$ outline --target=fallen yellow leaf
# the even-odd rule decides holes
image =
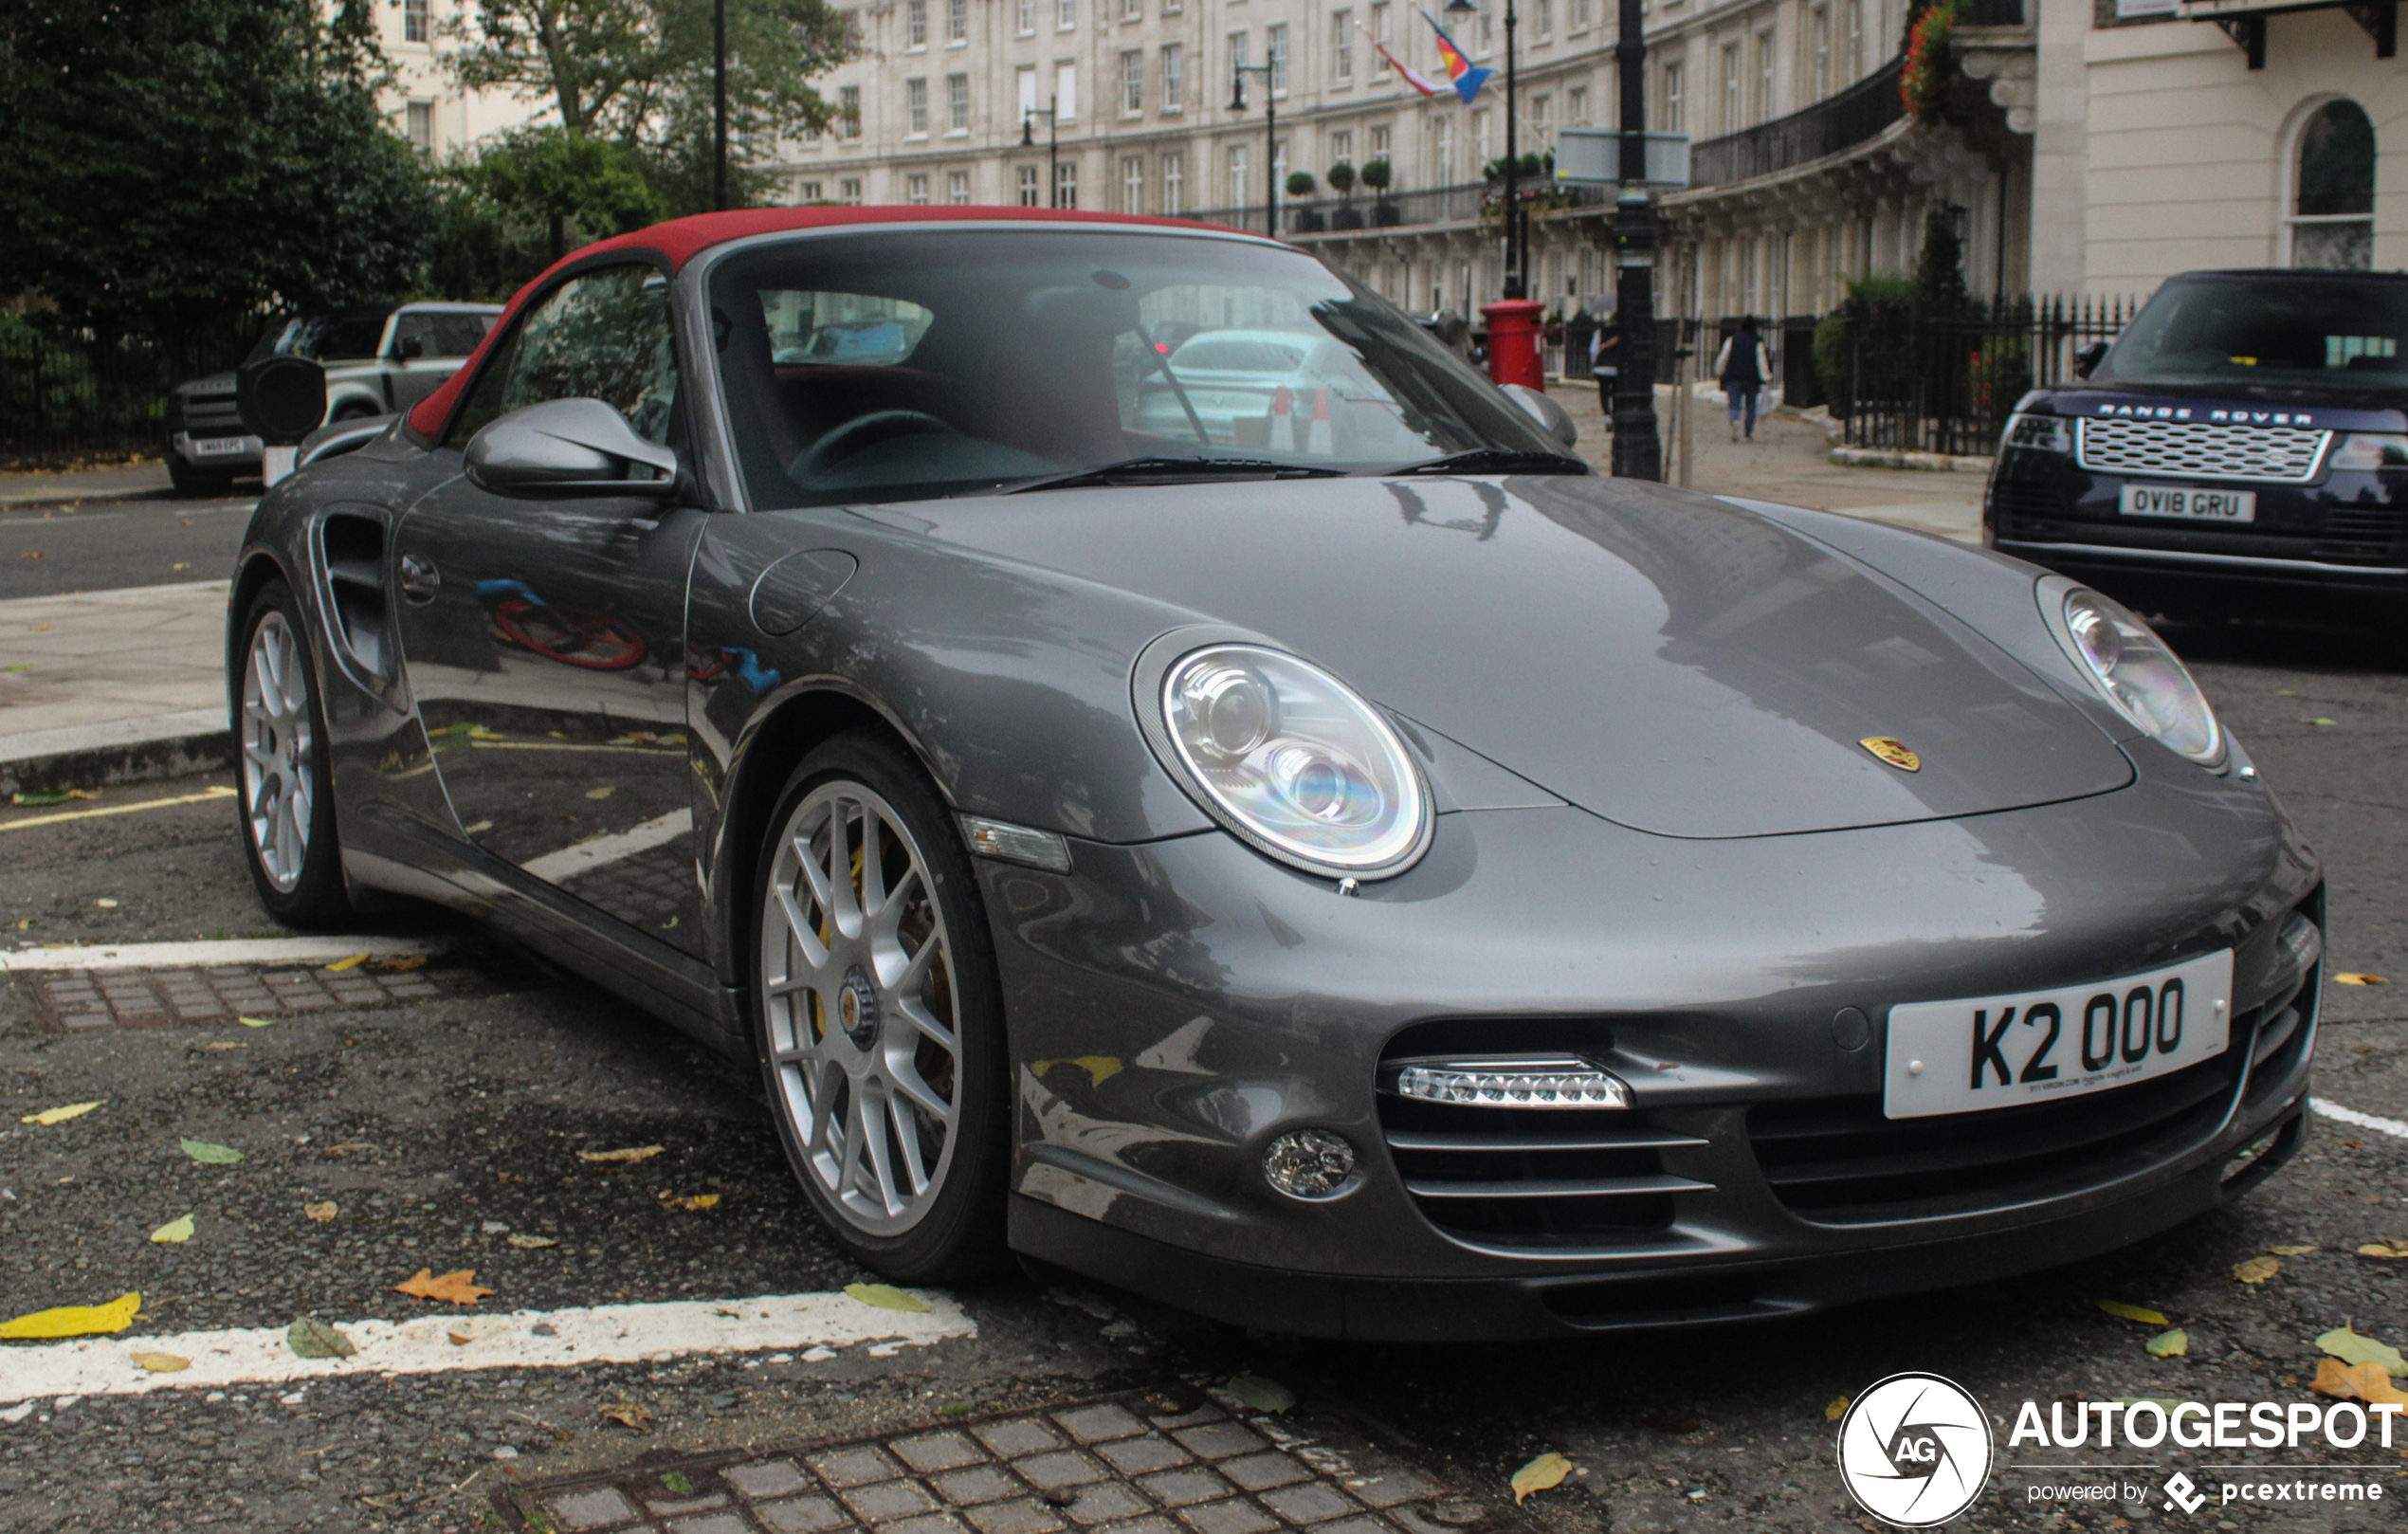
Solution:
[[[338,1205],[333,1200],[305,1204],[303,1211],[304,1215],[309,1219],[316,1222],[327,1222],[336,1219],[339,1213]]]
[[[144,1370],[160,1373],[179,1372],[190,1367],[192,1361],[186,1357],[159,1352],[134,1352],[129,1355],[130,1361]]]
[[[2408,1394],[2396,1389],[2382,1365],[2372,1361],[2347,1365],[2333,1358],[2319,1360],[2318,1371],[2309,1387],[2313,1392],[2340,1397],[2355,1397],[2373,1405],[2408,1405]]]
[[[328,964],[324,967],[327,972],[342,972],[354,969],[367,961],[370,957],[368,953],[358,953]]]
[[[102,1106],[106,1100],[96,1100],[55,1107],[23,1117],[21,1123],[48,1126],[77,1118]]]
[[[2381,1364],[2392,1377],[2408,1376],[2408,1362],[2396,1348],[2355,1331],[2346,1321],[2344,1325],[2322,1334],[2315,1339],[2315,1345],[2323,1352],[2350,1364],[2372,1363]]]
[[[2278,1259],[2269,1256],[2257,1256],[2247,1259],[2232,1268],[2230,1276],[2235,1281],[2250,1285],[2261,1284],[2279,1272],[2282,1265]]]
[[[2408,1258],[2408,1243],[2394,1239],[2362,1245],[2356,1249],[2359,1255],[2370,1257],[2394,1259]]]
[[[2338,973],[2332,977],[2335,983],[2348,986],[2359,987],[2381,985],[2389,983],[2386,978],[2381,976],[2367,973]]]
[[[884,1309],[910,1312],[927,1312],[931,1307],[917,1296],[895,1287],[882,1284],[855,1283],[847,1285],[843,1292],[861,1303]]]
[[[2168,1324],[2167,1318],[2159,1311],[2116,1301],[2100,1300],[2095,1302],[2099,1309],[2110,1315],[2143,1324],[2162,1327]]]
[[[690,1212],[698,1212],[710,1209],[721,1201],[721,1196],[718,1194],[710,1194],[684,1196],[664,1194],[662,1201],[666,1206]]]
[[[496,1291],[473,1285],[475,1270],[461,1270],[439,1276],[433,1275],[429,1269],[422,1269],[414,1276],[394,1287],[396,1291],[418,1298],[453,1304],[475,1305],[484,1296]]]
[[[590,799],[598,800],[610,797],[614,793],[614,785],[603,785],[588,791],[585,796]]]
[[[274,1026],[274,1020],[256,1018],[246,1016],[238,1016],[237,1021],[243,1026],[255,1029],[262,1029]]]
[[[627,1163],[642,1160],[663,1153],[665,1149],[661,1144],[650,1145],[598,1152],[578,1151],[579,1160],[594,1163]]]
[[[422,954],[398,957],[375,962],[369,967],[385,972],[409,972],[423,968],[429,961],[428,956]]]
[[[1824,1415],[1827,1421],[1837,1421],[1845,1415],[1852,1403],[1851,1397],[1843,1395],[1835,1397],[1824,1407]]]
[[[2152,1356],[2161,1358],[2185,1356],[2188,1348],[2187,1331],[2174,1328],[2161,1334],[2144,1343],[2145,1349]]]
[[[605,1403],[596,1408],[597,1415],[641,1432],[648,1425],[651,1415],[649,1409],[640,1404],[621,1401]]]
[[[2268,1248],[2269,1251],[2277,1257],[2293,1257],[2312,1253],[2321,1250],[2318,1246],[2278,1246]]]
[[[507,1241],[511,1246],[525,1250],[538,1250],[557,1245],[556,1240],[543,1236],[525,1233],[512,1233],[507,1236]]]
[[[1535,1458],[1511,1474],[1510,1483],[1518,1506],[1526,1500],[1529,1495],[1559,1486],[1572,1470],[1572,1463],[1562,1454],[1550,1452]]]
[[[124,1294],[116,1300],[100,1306],[53,1307],[0,1323],[0,1339],[54,1339],[120,1331],[130,1324],[139,1311],[140,1296],[137,1291]]]
[[[165,1244],[181,1244],[190,1240],[194,1233],[194,1217],[191,1213],[179,1218],[163,1225],[153,1232],[150,1236],[151,1242]]]

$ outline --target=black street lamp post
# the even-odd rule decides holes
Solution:
[[[1620,102],[1618,195],[1614,230],[1618,353],[1614,418],[1613,470],[1616,476],[1660,482],[1663,478],[1662,448],[1654,409],[1654,308],[1651,281],[1656,244],[1647,183],[1642,0],[1620,0],[1619,39],[1616,49]]]
[[[1266,139],[1267,217],[1269,236],[1278,238],[1277,212],[1280,192],[1276,165],[1276,98],[1273,91],[1274,63],[1268,62],[1260,65],[1232,64],[1232,96],[1228,110],[1241,114],[1247,107],[1244,89],[1244,76],[1257,72],[1265,77],[1267,127]]]
[[[1048,154],[1048,208],[1059,208],[1060,185],[1058,173],[1057,146],[1058,94],[1050,98],[1047,108],[1029,107],[1024,109],[1021,148],[1034,147],[1030,119],[1042,115],[1049,122]]]
[[[1526,297],[1527,237],[1519,196],[1519,163],[1517,120],[1517,78],[1515,40],[1518,17],[1511,0],[1506,0],[1504,16],[1505,46],[1504,67],[1505,118],[1504,192],[1505,268],[1502,297],[1512,301]],[[1474,0],[1450,0],[1445,11],[1451,15],[1471,15],[1480,9]]]

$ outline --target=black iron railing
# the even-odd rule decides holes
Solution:
[[[1904,61],[1899,58],[1843,91],[1806,109],[1759,126],[1694,144],[1691,154],[1691,187],[1700,188],[1728,185],[1803,165],[1872,138],[1905,116],[1899,82]]]
[[[1502,200],[1499,183],[1470,183],[1415,192],[1393,192],[1382,196],[1362,191],[1345,198],[1281,199],[1279,232],[1284,236],[1343,238],[1366,230],[1468,223],[1495,216]],[[1524,201],[1534,215],[1572,209],[1604,208],[1613,204],[1614,188],[1593,186],[1550,186],[1524,187]],[[1248,207],[1216,209],[1184,213],[1178,216],[1259,233],[1266,231],[1266,209],[1259,201]]]
[[[0,315],[0,466],[40,466],[92,454],[157,451],[167,436],[167,398],[173,384],[228,366],[241,356],[239,347],[195,345],[167,346],[143,338],[105,340],[69,331],[48,329],[13,315]]]
[[[1958,25],[1965,27],[2019,27],[2026,21],[2024,0],[1963,0]]]
[[[1818,379],[1828,392],[1832,414],[1844,420],[1848,446],[1964,455],[1990,454],[2019,396],[2032,388],[2058,386],[2073,378],[2073,355],[2093,340],[2112,340],[2130,320],[2139,301],[2131,297],[2014,298],[1940,314],[1907,303],[1851,304],[1824,325],[1815,357]]]

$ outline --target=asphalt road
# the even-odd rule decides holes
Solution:
[[[0,600],[222,578],[228,575],[257,497],[218,500],[171,499],[92,502],[50,507],[0,509]]]
[[[2052,1271],[1775,1324],[1523,1346],[1351,1346],[1236,1333],[1096,1289],[1012,1281],[959,1291],[977,1335],[918,1347],[499,1370],[51,1399],[0,1427],[0,1528],[486,1529],[491,1488],[698,1449],[793,1440],[1182,1379],[1211,1385],[1250,1370],[1301,1397],[1286,1424],[1327,1444],[1390,1443],[1439,1481],[1496,1502],[1514,1468],[1549,1450],[1570,1456],[1577,1472],[1521,1509],[1545,1534],[1874,1528],[1843,1499],[1827,1406],[1901,1369],[1947,1375],[2011,1419],[2017,1402],[2123,1397],[2308,1402],[2317,1335],[2338,1325],[2408,1343],[2408,1261],[2357,1256],[2361,1244],[2408,1236],[2408,1141],[2320,1119],[2292,1165],[2237,1206],[2110,1255]],[[27,993],[0,977],[0,1316],[143,1292],[138,1335],[445,1311],[392,1291],[413,1271],[474,1269],[490,1310],[826,1291],[861,1276],[816,1235],[776,1148],[754,1076],[574,978],[521,973],[485,991],[369,1010],[327,1010],[250,1030],[224,1021],[62,1037],[33,1025]],[[2408,977],[2408,652],[2358,636],[2268,630],[2175,631],[2208,688],[2328,862],[2331,970]],[[22,941],[196,940],[271,932],[250,897],[226,800],[11,831],[36,810],[0,813],[0,928]],[[2104,1457],[2006,1447],[1985,1498],[1952,1529],[2389,1529],[2408,1489],[2408,1432],[2394,1449],[2210,1454],[2118,1448],[2141,1499],[2040,1505],[2033,1488],[2102,1479],[2016,1466]],[[2327,989],[2318,1095],[2364,1113],[2408,1119],[2408,985]],[[2178,1466],[2207,1482],[2234,1460],[2341,1467],[2324,1477],[2381,1484],[2384,1502],[2166,1510],[2156,1488]],[[2186,1356],[2155,1358],[2143,1345],[2162,1329],[2102,1313],[2099,1299],[2158,1308],[2189,1335]],[[2259,1284],[2235,1282],[2234,1267],[2276,1247],[2309,1247]],[[178,1150],[182,1137],[243,1149],[239,1165],[200,1165]],[[206,779],[112,791],[92,808],[202,790]],[[576,1151],[654,1144],[662,1155],[614,1171]],[[51,1127],[19,1123],[37,1109],[98,1098],[104,1107]],[[156,1245],[147,1233],[191,1212],[192,1239]]]

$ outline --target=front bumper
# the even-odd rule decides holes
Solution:
[[[170,437],[170,449],[195,468],[256,474],[264,463],[264,444],[258,436],[244,434],[206,434],[197,438],[190,431],[177,431]],[[205,451],[195,442],[237,444],[236,447],[219,451]]]
[[[2254,1176],[2295,1147],[2315,1032],[2314,977],[2286,959],[2275,935],[2294,909],[2321,921],[2315,863],[2264,789],[2149,758],[2135,788],[2082,801],[1954,821],[1716,842],[1647,837],[1570,809],[1449,813],[1423,865],[1354,899],[1263,861],[1216,832],[1139,847],[1077,846],[1070,877],[981,866],[1013,1031],[1018,1123],[1012,1243],[1023,1253],[1233,1321],[1290,1331],[1396,1338],[1540,1335],[1778,1314],[2071,1261],[2178,1223],[2242,1191],[2227,1163],[2273,1134]],[[2089,1155],[1966,1149],[2038,1133],[2018,1109],[1962,1116],[1928,1145],[1878,1118],[1884,1027],[1889,1005],[2123,974],[2229,944],[2235,950],[2235,1042],[2171,1099],[2148,1083],[2075,1101]],[[1592,1219],[1578,1201],[1426,1197],[1431,1160],[1391,1147],[1398,1108],[1373,1089],[1382,1050],[1578,1046],[1633,1085],[1628,1125],[1653,1139],[1666,1193]],[[1270,1192],[1257,1171],[1269,1141],[1300,1127],[1335,1130],[1358,1146],[1363,1178],[1347,1196],[1308,1205]],[[1821,1119],[1868,1175],[1833,1198],[1800,1195],[1766,1137]],[[1844,1007],[1873,1018],[1870,1040],[1846,1049],[1832,1024]]]

